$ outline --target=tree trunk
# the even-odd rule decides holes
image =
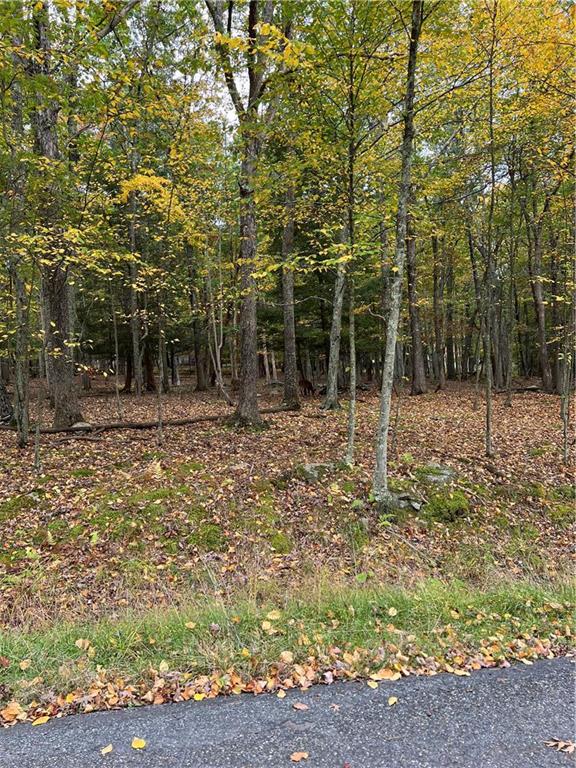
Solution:
[[[348,465],[352,465],[354,461],[354,451],[356,424],[356,348],[355,325],[355,307],[354,284],[353,278],[349,278],[349,344],[350,358],[349,395],[348,427],[347,446],[345,461]]]
[[[546,320],[546,307],[542,279],[542,248],[540,232],[534,232],[535,236],[532,243],[533,263],[529,256],[529,261],[531,285],[537,321],[538,356],[543,389],[547,392],[552,392],[554,388],[547,343]]]
[[[14,413],[10,397],[7,390],[6,386],[2,377],[0,377],[0,424],[8,424],[12,422],[14,415]]]
[[[70,341],[69,287],[66,270],[62,266],[58,265],[49,269],[45,267],[43,277],[43,297],[46,304],[46,313],[50,320],[46,328],[45,343],[50,361],[51,381],[51,394],[53,398],[55,412],[53,426],[58,428],[71,426],[82,419],[74,383],[74,369]]]
[[[154,373],[154,362],[148,338],[145,342],[143,358],[143,363],[145,378],[145,383],[146,391],[151,392],[156,392],[157,388]]]
[[[446,280],[447,297],[446,308],[446,375],[449,380],[453,380],[457,379],[454,337],[454,276],[453,253],[450,248],[447,261]]]
[[[443,302],[442,298],[443,294],[442,281],[441,266],[438,253],[438,239],[436,235],[432,235],[432,240],[433,262],[433,299],[434,327],[435,347],[434,351],[436,372],[439,390],[444,389],[445,383],[444,348],[443,319]]]
[[[300,408],[296,347],[296,337],[294,303],[294,275],[292,267],[289,263],[293,249],[294,235],[294,197],[293,188],[288,188],[286,195],[285,207],[286,219],[283,230],[282,241],[282,287],[284,330],[284,378],[283,401],[285,405],[296,410]]]
[[[338,397],[338,373],[340,361],[340,350],[342,315],[345,284],[346,279],[344,266],[340,264],[337,271],[334,290],[332,321],[330,335],[330,344],[328,368],[326,392],[326,396],[322,408],[326,410],[334,410],[340,408]]]
[[[391,500],[388,488],[388,442],[396,347],[402,292],[403,273],[406,254],[406,246],[408,203],[410,194],[414,128],[414,107],[415,79],[418,43],[423,17],[423,0],[413,0],[405,100],[404,105],[404,124],[401,154],[401,174],[396,222],[395,272],[391,282],[386,344],[383,370],[379,420],[376,442],[375,469],[373,483],[373,495],[377,502],[386,504]]]
[[[241,425],[258,426],[261,422],[257,397],[258,369],[256,281],[254,275],[257,239],[255,202],[254,197],[254,176],[259,150],[258,140],[245,134],[242,145],[242,159],[240,177],[240,283],[241,296],[239,326],[240,324],[240,368],[238,401],[233,421]]]
[[[411,395],[418,395],[426,393],[427,389],[425,373],[417,290],[416,241],[413,226],[412,216],[408,214],[406,252],[407,264],[408,294],[411,334],[411,365],[412,369],[411,384]]]
[[[36,103],[32,117],[35,153],[46,160],[49,169],[46,175],[46,183],[37,212],[37,217],[44,240],[45,251],[42,272],[42,290],[46,313],[45,333],[47,354],[50,360],[51,390],[55,410],[54,427],[66,427],[82,419],[74,385],[74,374],[70,327],[70,288],[68,282],[68,270],[62,254],[62,239],[60,231],[60,218],[61,192],[54,177],[56,167],[62,160],[58,144],[58,118],[60,110],[60,104],[47,98],[43,92],[35,92]],[[48,4],[36,3],[33,9],[34,46],[39,55],[27,67],[34,79],[34,89],[41,75],[50,79],[51,73]]]

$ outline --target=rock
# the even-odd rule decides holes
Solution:
[[[376,502],[376,506],[379,512],[391,516],[395,516],[399,512],[409,510],[419,511],[422,506],[422,501],[418,498],[414,497],[407,493],[401,493],[397,494],[389,491],[387,497]]]
[[[450,482],[455,479],[456,473],[448,466],[437,464],[430,464],[418,470],[418,474],[421,480],[428,483],[437,484],[445,484]]]
[[[334,469],[334,465],[327,463],[318,463],[316,464],[309,463],[296,466],[292,473],[292,476],[298,477],[308,482],[318,482],[328,473]]]
[[[79,430],[92,430],[92,426],[90,423],[84,422],[75,422],[71,427],[72,429]]]

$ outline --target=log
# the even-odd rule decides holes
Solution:
[[[158,420],[147,422],[113,422],[101,424],[92,424],[89,430],[85,427],[72,427],[60,428],[46,427],[39,430],[40,434],[59,434],[63,433],[72,434],[83,434],[98,433],[115,430],[139,430],[154,429],[158,428]],[[162,421],[162,427],[171,426],[183,426],[196,423],[225,421],[226,416],[222,415],[206,415],[197,417],[178,419],[167,419]],[[261,414],[270,414],[292,410],[291,408],[283,405],[261,409]],[[0,425],[0,430],[7,431],[15,431],[15,427]],[[35,427],[31,425],[30,432],[35,433]]]

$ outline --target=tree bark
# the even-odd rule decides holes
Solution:
[[[424,0],[413,0],[405,98],[403,120],[404,124],[401,154],[401,171],[396,222],[395,271],[391,284],[386,344],[382,380],[379,421],[376,439],[375,469],[373,483],[373,496],[378,503],[388,504],[390,500],[388,488],[388,440],[395,360],[395,354],[402,293],[403,272],[406,255],[406,246],[408,203],[410,195],[414,129],[414,110],[415,80],[418,44],[423,16]]]
[[[12,403],[3,379],[0,376],[0,424],[8,424],[13,421],[14,413]]]
[[[294,302],[294,274],[291,264],[289,263],[293,249],[295,224],[294,223],[294,194],[293,189],[289,188],[286,193],[285,208],[286,220],[284,224],[282,236],[282,284],[284,335],[284,377],[283,400],[284,404],[296,410],[300,408],[296,346],[296,336]]]
[[[445,388],[445,382],[444,345],[443,320],[443,292],[442,269],[439,257],[438,240],[437,235],[432,235],[432,241],[433,263],[433,302],[435,349],[434,348],[436,375],[438,383],[437,388],[440,390]]]
[[[338,397],[338,373],[340,361],[340,351],[342,316],[344,294],[346,277],[344,265],[338,265],[334,289],[333,308],[330,335],[330,340],[326,395],[322,408],[326,410],[334,410],[340,408]]]
[[[242,143],[243,153],[240,175],[240,288],[242,297],[240,307],[240,361],[238,401],[233,421],[241,425],[256,426],[261,423],[257,397],[258,369],[256,281],[254,275],[257,237],[256,220],[256,212],[254,196],[254,177],[259,150],[259,141],[251,136],[245,136]]]
[[[408,214],[407,229],[407,242],[406,247],[408,294],[411,335],[411,395],[418,395],[426,393],[427,389],[424,362],[418,302],[417,285],[416,242],[412,216]]]
[[[37,83],[41,77],[50,78],[51,74],[48,4],[43,2],[34,5],[32,16],[34,35],[34,46],[38,55],[27,67],[34,80],[35,105],[32,117],[35,153],[45,159],[49,166],[49,171],[46,175],[47,180],[37,212],[45,242],[45,262],[42,268],[42,293],[45,304],[47,324],[45,330],[46,349],[50,360],[51,390],[55,410],[54,427],[71,426],[74,422],[82,420],[74,384],[74,368],[70,328],[70,287],[68,281],[68,268],[62,254],[62,244],[60,215],[61,193],[56,182],[51,179],[62,159],[58,144],[58,116],[61,108],[57,101],[47,101],[45,95],[37,89]]]

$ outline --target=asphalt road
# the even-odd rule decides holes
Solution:
[[[574,765],[573,758],[543,745],[549,738],[574,739],[574,662],[568,659],[558,659],[501,670],[484,670],[467,677],[442,675],[430,678],[412,677],[395,682],[381,683],[376,691],[361,683],[346,683],[291,692],[282,700],[274,696],[242,696],[68,717],[35,727],[25,724],[0,731],[0,768],[125,768],[257,768],[290,766],[292,752],[308,752],[309,757],[300,763],[305,768],[566,768]],[[135,736],[147,740],[146,749],[137,752],[129,745]],[[102,757],[101,748],[112,743],[114,751]],[[292,708],[297,701],[309,706],[304,712]],[[387,705],[390,695],[399,698],[394,706]]]

